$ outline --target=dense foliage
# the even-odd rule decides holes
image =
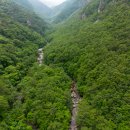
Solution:
[[[72,80],[76,81],[81,98],[79,104],[77,120],[78,128],[82,130],[130,130],[129,120],[130,122],[130,104],[129,100],[130,96],[130,70],[129,66],[130,62],[130,11],[130,0],[90,0],[90,4],[82,6],[78,4],[84,1],[86,0],[75,1],[77,5],[73,5],[73,2],[63,10],[63,15],[56,19],[59,22],[69,17],[65,22],[57,25],[47,37],[49,43],[48,43],[44,49],[44,64],[40,66],[36,63],[38,55],[37,49],[46,45],[46,35],[47,24],[32,11],[30,6],[29,10],[21,6],[19,0],[1,0],[0,3],[0,130],[31,130],[35,129],[44,130],[65,130],[69,129],[71,117],[71,112],[72,106],[70,89]],[[83,7],[75,13],[72,13],[80,7]],[[28,3],[24,0],[22,4],[26,4],[28,7]]]
[[[18,93],[17,86],[19,84],[26,74],[28,70],[33,64],[35,61],[36,63],[37,55],[37,50],[40,46],[44,46],[45,44],[45,40],[39,33],[35,32],[38,31],[37,28],[33,29],[23,24],[23,21],[21,21],[17,19],[19,14],[23,14],[27,12],[26,10],[22,9],[17,10],[17,14],[16,12],[12,12],[11,10],[16,9],[11,6],[8,5],[11,4],[17,8],[17,5],[13,3],[6,1],[0,1],[0,128],[1,130],[6,129],[6,125],[4,122],[5,117],[6,119],[6,114],[10,112],[10,111],[14,111],[13,106],[16,102],[16,97]],[[23,18],[26,18],[26,13],[24,16],[22,15]],[[10,120],[14,119],[12,118],[14,117],[9,117]],[[11,115],[12,114],[8,115],[11,116]],[[8,122],[11,123],[11,121]],[[8,128],[11,129],[13,128]]]
[[[67,76],[62,68],[58,68],[55,66],[50,67],[44,65],[40,66],[36,63],[38,55],[37,48],[43,47],[46,43],[45,35],[41,36],[46,30],[47,27],[45,26],[44,21],[34,14],[30,12],[21,6],[17,5],[14,1],[10,1],[6,0],[0,2],[0,130],[30,130],[35,129],[46,130],[55,130],[53,129],[62,130],[69,129],[69,124],[71,117],[70,111],[71,107],[70,89],[71,83],[70,78]],[[26,23],[27,17],[31,18],[33,24]]]
[[[52,36],[52,42],[46,46],[45,51],[45,59],[47,64],[54,64],[58,66],[63,66],[64,70],[74,79],[78,82],[78,89],[82,98],[82,99],[79,105],[79,111],[77,119],[77,123],[82,130],[92,129],[93,130],[110,130],[114,129],[123,130],[130,130],[130,123],[129,125],[130,118],[130,113],[129,115],[130,107],[129,97],[130,93],[130,70],[129,66],[130,60],[130,45],[129,47],[130,39],[130,2],[127,0],[122,0],[118,1],[114,0],[104,0],[103,5],[100,5],[100,0],[93,0],[81,11],[66,22],[66,23],[59,25],[56,32]],[[103,7],[98,12],[99,5]]]
[[[51,130],[66,130],[69,128],[70,114],[70,94],[69,87],[71,83],[69,78],[64,72],[62,69],[54,67],[49,67],[44,65],[40,67],[36,64],[35,66],[30,69],[27,75],[21,82],[17,87],[18,91],[15,97],[15,103],[12,107],[14,108],[4,115],[6,117],[1,124],[1,128],[14,130],[25,130],[23,129],[30,130],[35,129],[46,130],[44,129]],[[8,102],[1,98],[3,98],[4,97],[0,97],[0,102],[2,99],[2,108],[0,108],[0,110],[4,108],[8,107],[7,103]]]
[[[45,35],[45,31],[47,27],[47,26],[46,22],[35,14],[30,8],[25,8],[21,6],[18,4],[16,3],[21,3],[17,0],[2,0],[4,1],[0,1],[0,13],[4,13],[11,17],[14,20],[18,22],[19,22],[25,26],[30,27],[28,28],[32,29],[37,32],[43,35],[44,33]],[[27,1],[23,1],[27,3],[29,1],[25,0]]]
[[[34,32],[28,28],[19,23],[16,22],[4,14],[0,14],[1,18],[0,27],[0,49],[0,73],[12,80],[12,84],[16,84],[19,78],[20,79],[25,75],[27,68],[31,66],[34,61],[36,61],[37,51],[38,46],[43,46],[45,43],[45,41],[38,33]],[[15,73],[16,75],[17,80],[13,79],[15,80],[13,81],[12,77]],[[19,72],[16,74],[17,70]],[[8,76],[5,75],[7,74]]]

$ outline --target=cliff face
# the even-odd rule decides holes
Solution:
[[[114,0],[88,0],[87,2],[91,3],[88,5],[90,6],[83,6],[83,10],[81,12],[80,19],[84,19],[95,13],[99,13],[97,14],[103,13],[103,11],[110,5],[108,4],[112,5],[117,3],[118,2],[120,1]],[[123,1],[129,1],[127,0],[121,0],[120,2]],[[85,5],[87,5],[86,3]]]

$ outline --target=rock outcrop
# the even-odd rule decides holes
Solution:
[[[104,0],[100,0],[100,3],[98,9],[98,13],[102,13],[104,11],[105,7],[105,1]]]

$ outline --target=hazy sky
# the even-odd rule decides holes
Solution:
[[[51,7],[55,6],[64,2],[66,0],[39,0],[48,6]]]

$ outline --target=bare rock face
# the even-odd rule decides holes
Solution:
[[[86,6],[88,4],[90,4],[88,3],[92,0],[83,0],[79,1],[79,5],[81,9],[82,8]],[[87,15],[84,13],[86,12],[82,13],[80,16],[80,19],[83,20],[87,18]]]
[[[102,13],[105,8],[105,1],[104,0],[100,0],[99,8],[98,9],[98,13]]]
[[[87,17],[85,13],[83,13],[82,15],[81,13],[80,19],[83,20],[87,18],[85,17]]]

